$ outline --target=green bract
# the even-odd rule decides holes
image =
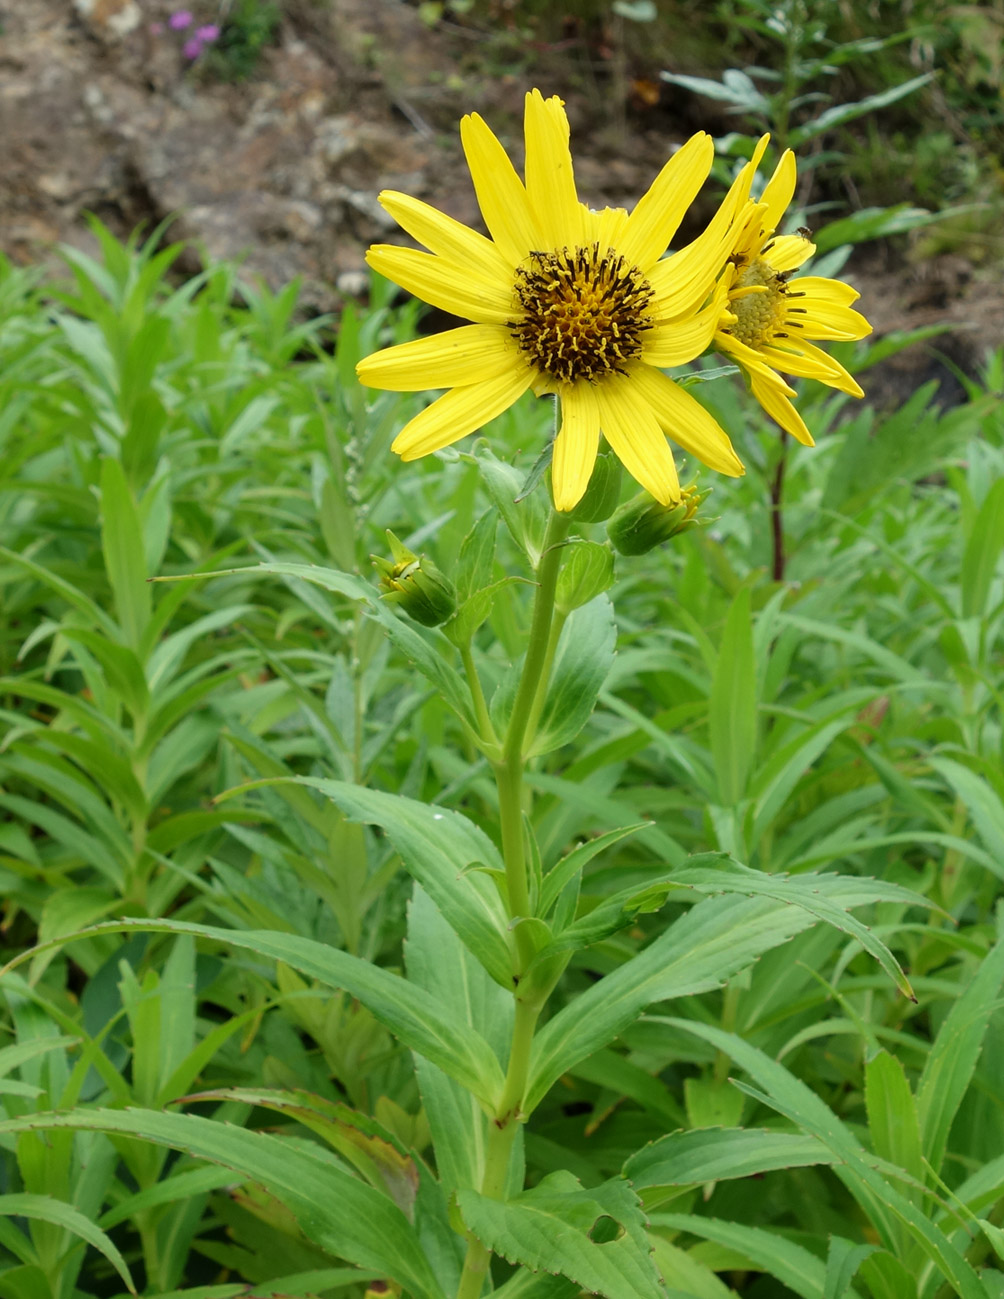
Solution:
[[[624,556],[639,556],[700,524],[697,514],[700,504],[710,493],[710,489],[700,494],[693,484],[682,489],[681,500],[677,505],[665,506],[643,491],[619,507],[607,523],[607,535],[615,549]]]

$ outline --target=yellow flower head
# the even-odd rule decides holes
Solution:
[[[365,385],[401,391],[450,389],[408,423],[392,445],[408,461],[456,442],[505,410],[527,390],[558,396],[562,413],[552,459],[552,486],[556,508],[570,511],[586,492],[602,433],[628,472],[659,501],[670,505],[681,498],[676,466],[665,434],[712,469],[737,477],[744,472],[727,435],[696,400],[661,371],[691,361],[708,347],[722,318],[729,284],[718,277],[736,243],[737,220],[745,212],[754,163],[747,165],[703,234],[671,257],[662,257],[710,169],[714,147],[707,133],[697,133],[673,155],[630,215],[623,209],[590,210],[577,199],[569,145],[569,125],[560,100],[532,91],[525,100],[525,181],[521,181],[497,138],[477,114],[462,119],[461,138],[489,239],[418,200],[392,191],[380,195],[381,204],[428,252],[382,244],[369,249],[369,265],[419,298],[475,323],[375,353],[360,363],[357,374]]]
[[[785,236],[775,233],[795,191],[796,169],[794,155],[787,149],[765,187],[759,204],[747,204],[728,269],[727,313],[715,336],[715,346],[740,365],[749,378],[753,395],[778,424],[807,446],[814,440],[789,399],[796,394],[777,372],[812,378],[856,397],[864,395],[847,370],[810,340],[859,340],[872,331],[867,320],[850,306],[860,295],[842,281],[812,276],[789,278],[816,250],[807,231]],[[760,139],[752,161],[741,173],[744,199],[769,137]]]

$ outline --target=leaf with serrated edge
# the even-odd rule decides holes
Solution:
[[[502,1203],[470,1190],[458,1192],[458,1205],[467,1228],[494,1253],[530,1268],[560,1274],[578,1283],[580,1287],[611,1299],[664,1299],[664,1292],[650,1254],[638,1201],[626,1182],[616,1179],[585,1191],[571,1174],[561,1171],[547,1176],[533,1189]],[[590,1235],[598,1222],[611,1217],[621,1230],[617,1238],[600,1244]]]
[[[498,984],[512,990],[512,956],[507,939],[507,919],[495,881],[482,871],[467,871],[472,862],[504,872],[503,864],[493,843],[478,827],[460,813],[342,781],[304,777],[297,781],[327,795],[350,819],[381,825],[410,873],[421,884],[455,932]]]
[[[64,1229],[84,1240],[104,1255],[113,1266],[131,1293],[137,1293],[127,1265],[118,1249],[108,1236],[75,1207],[51,1196],[31,1193],[5,1193],[0,1200],[0,1214],[27,1218],[42,1221]]]

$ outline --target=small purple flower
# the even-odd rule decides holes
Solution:
[[[203,47],[202,42],[196,39],[189,39],[183,46],[183,54],[186,59],[193,61],[199,57],[202,52]]]
[[[215,24],[208,24],[198,28],[195,33],[195,38],[206,44],[210,44],[214,42],[219,38],[220,32],[219,26]]]
[[[168,20],[168,24],[171,29],[177,31],[184,30],[192,24],[193,20],[193,14],[187,10],[181,10],[172,14]]]

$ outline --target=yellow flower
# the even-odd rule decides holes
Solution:
[[[376,353],[359,363],[358,376],[368,386],[403,391],[450,388],[404,427],[391,448],[408,461],[452,444],[499,415],[531,387],[537,395],[556,394],[562,417],[553,450],[552,485],[556,509],[570,511],[586,491],[602,433],[627,470],[664,505],[680,500],[679,479],[666,435],[711,468],[736,477],[745,472],[726,434],[696,400],[661,371],[690,361],[709,347],[725,307],[726,282],[715,284],[735,243],[737,214],[745,207],[752,171],[739,177],[703,234],[669,258],[662,257],[710,169],[714,147],[706,133],[698,133],[675,153],[630,215],[623,209],[590,210],[578,201],[569,149],[569,126],[561,101],[533,91],[525,97],[525,185],[499,142],[478,114],[463,118],[461,139],[490,240],[415,198],[391,191],[380,195],[381,204],[428,252],[387,245],[371,247],[367,260],[374,269],[427,302],[475,323]]]
[[[846,369],[810,340],[859,340],[872,331],[867,320],[850,306],[860,295],[844,282],[810,275],[791,280],[789,276],[816,251],[807,231],[785,236],[774,233],[794,193],[796,174],[795,157],[789,149],[782,156],[757,205],[748,204],[725,278],[728,282],[728,313],[715,336],[715,346],[739,364],[749,378],[752,394],[777,423],[805,445],[813,445],[811,434],[789,399],[797,394],[777,373],[812,378],[854,396],[863,397],[863,391]],[[748,197],[749,183],[767,145],[768,135],[759,140],[752,162],[742,171],[743,198]]]

